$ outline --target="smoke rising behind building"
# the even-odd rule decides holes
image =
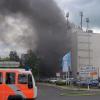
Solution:
[[[67,29],[65,17],[63,15],[61,11],[55,2],[56,1],[50,0],[0,0],[0,41],[8,46],[15,47],[29,49],[31,48],[38,56],[42,58],[43,62],[43,67],[41,67],[45,70],[48,70],[48,72],[53,74],[58,68],[60,64],[59,63],[60,58],[61,58],[66,51],[67,45]]]

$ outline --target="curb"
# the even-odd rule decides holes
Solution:
[[[82,91],[92,91],[90,92],[94,91],[92,92],[96,91],[94,92],[100,92],[100,89],[92,89],[88,90],[86,87],[86,89],[80,88],[70,87],[58,86],[54,84],[42,83],[38,83],[38,84],[47,86],[52,87],[58,88],[64,90],[70,90],[79,91],[77,90]]]

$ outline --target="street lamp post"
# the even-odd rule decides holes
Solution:
[[[67,27],[68,29],[69,19],[69,12],[66,13],[67,23]]]
[[[80,12],[81,20],[81,30],[83,26],[83,12]]]
[[[89,18],[86,18],[87,27],[86,32],[88,32],[89,26],[89,22],[90,22]]]

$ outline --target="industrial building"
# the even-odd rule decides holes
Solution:
[[[99,47],[100,39],[100,34],[94,33],[90,30],[86,31],[88,32],[82,30],[82,29],[74,27],[71,33],[68,34],[69,41],[67,42],[71,45],[66,46],[68,47],[68,51],[71,51],[71,70],[74,78],[75,77],[84,77],[84,78],[88,77],[92,78],[96,78],[100,77],[99,74],[100,76],[100,45]]]

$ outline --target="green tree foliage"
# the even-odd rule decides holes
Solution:
[[[26,64],[30,66],[35,77],[39,77],[39,68],[40,60],[31,49],[28,53],[28,58],[26,60]]]
[[[19,56],[18,56],[16,51],[10,51],[9,58],[10,56],[10,61],[19,61]]]
[[[10,58],[9,57],[1,58],[0,56],[0,61],[10,61]]]

